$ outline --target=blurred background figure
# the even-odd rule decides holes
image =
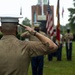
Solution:
[[[32,56],[31,63],[32,71],[32,75],[43,75],[43,71],[44,61],[44,56],[42,54],[41,56],[33,57]],[[21,34],[21,37],[25,37],[27,40],[27,38],[31,41],[41,41],[39,39],[32,35],[28,32],[23,32],[25,33]],[[42,27],[41,29],[40,24],[36,24],[33,26],[31,27],[35,29],[34,30],[46,36],[46,34],[40,30],[42,30]]]
[[[66,44],[66,52],[67,60],[72,60],[72,45],[73,35],[70,31],[70,27],[67,27],[67,32],[66,32],[64,37]]]
[[[54,56],[55,57],[57,58],[57,61],[61,61],[62,59],[62,50],[64,39],[62,34],[60,34],[60,44],[57,51],[48,55],[48,60],[51,61],[52,61]],[[52,38],[53,42],[58,45],[56,37],[56,28],[54,28],[54,34]]]
[[[48,54],[48,61],[52,61],[54,56],[56,57],[56,52]],[[56,28],[54,28],[54,34],[52,38],[51,38],[55,44],[56,42]]]
[[[64,37],[61,32],[61,29],[60,32],[60,44],[57,51],[57,61],[61,61],[62,59],[62,49],[64,42]]]

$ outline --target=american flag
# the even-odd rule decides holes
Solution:
[[[46,21],[47,21],[46,24],[47,34],[51,35],[49,36],[52,37],[54,33],[53,29],[54,31],[53,19],[52,15],[52,11],[49,4],[49,0],[48,1],[48,5],[47,10]]]

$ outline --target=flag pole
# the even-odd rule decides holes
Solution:
[[[22,15],[22,5],[20,8],[20,15]]]
[[[64,8],[62,6],[62,14],[63,26],[64,26]],[[63,28],[63,35],[64,33],[64,27]]]
[[[20,8],[20,14],[22,17],[22,5]],[[22,33],[22,27],[20,27],[20,34]],[[20,36],[20,40],[21,40],[21,36]]]
[[[44,15],[44,9],[43,0],[42,1],[42,15]]]
[[[56,13],[57,17],[57,32],[56,39],[57,37],[57,42],[60,46],[60,18],[59,9],[60,7],[59,2],[60,4],[59,0],[57,2],[57,15]]]

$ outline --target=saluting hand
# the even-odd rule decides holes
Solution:
[[[25,28],[25,30],[29,31],[31,33],[35,31],[34,29],[28,26],[27,26],[20,24],[19,25]]]

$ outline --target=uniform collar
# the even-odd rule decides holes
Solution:
[[[15,38],[17,38],[13,35],[5,35],[0,39],[4,40],[3,39]]]

